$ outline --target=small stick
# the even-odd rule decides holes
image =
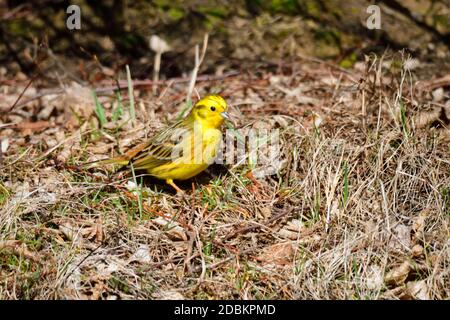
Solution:
[[[197,75],[202,62],[205,56],[208,43],[208,39],[209,35],[205,34],[203,42],[202,52],[200,58],[199,57],[199,48],[197,44],[195,47],[195,64],[191,77],[187,93],[186,101],[188,104],[191,99],[192,94],[197,79]]]
[[[11,112],[16,106],[22,97],[34,80],[38,77],[40,73],[38,72],[32,77],[26,86],[22,91],[14,103],[9,109],[8,112]]]
[[[239,234],[248,232],[256,230],[268,225],[291,213],[293,210],[293,208],[290,208],[290,209],[283,212],[279,214],[274,216],[266,221],[264,224],[260,225],[255,225],[238,229],[224,238],[224,242],[235,237]]]

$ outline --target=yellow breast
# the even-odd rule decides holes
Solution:
[[[218,129],[212,128],[208,128],[200,131],[199,137],[194,134],[187,137],[181,142],[182,147],[182,155],[171,162],[148,170],[148,173],[160,179],[186,180],[198,174],[206,169],[214,160],[221,142],[222,132]]]

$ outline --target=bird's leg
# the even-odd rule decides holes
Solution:
[[[172,179],[168,179],[167,178],[166,183],[170,185],[176,190],[177,194],[182,194],[180,195],[184,194],[184,191],[177,186],[173,181]]]

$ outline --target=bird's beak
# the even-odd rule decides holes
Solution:
[[[230,120],[230,116],[229,116],[228,112],[222,112],[221,114],[224,119]]]

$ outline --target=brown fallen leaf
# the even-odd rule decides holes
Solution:
[[[386,291],[382,294],[382,298],[385,299],[390,299],[401,298],[405,293],[405,286],[399,286],[401,287],[396,287],[392,289]]]
[[[414,123],[416,128],[424,128],[430,125],[435,121],[439,119],[441,112],[441,108],[440,108],[434,107],[436,108],[432,108],[429,110],[423,111],[414,116]]]
[[[411,297],[412,299],[423,300],[430,300],[429,288],[425,280],[420,280],[422,281],[412,281],[407,283],[406,286],[406,291],[407,295]]]
[[[80,129],[79,129],[71,135],[71,136],[60,142],[63,146],[63,148],[57,156],[57,160],[61,162],[66,162],[70,157],[73,153],[78,152],[79,148],[80,148],[81,136],[81,132],[84,131],[87,126],[87,122],[85,122]]]
[[[291,242],[284,242],[269,246],[263,249],[263,253],[256,257],[256,259],[264,264],[274,264],[279,266],[283,266],[288,264],[292,262],[292,260],[294,253],[294,248]]]
[[[395,236],[391,237],[391,238],[388,244],[388,247],[396,249],[403,251],[405,247],[410,249],[411,245],[411,236],[410,238],[411,231],[411,227],[406,225],[400,224],[399,224],[394,227],[392,231]]]
[[[85,235],[88,240],[94,240],[99,243],[102,242],[103,236],[103,227],[101,223],[102,222],[98,223],[95,223],[91,226],[84,228],[81,231],[81,233],[84,237]]]
[[[114,144],[112,143],[104,143],[100,142],[95,145],[87,147],[86,150],[90,152],[90,153],[99,154],[104,158],[107,154],[108,155],[110,151],[114,148]]]
[[[97,300],[101,299],[102,295],[105,291],[107,287],[106,286],[103,281],[98,281],[100,282],[95,283],[94,287],[92,287],[92,294],[90,298],[90,300]]]
[[[178,240],[187,241],[188,238],[184,229],[175,221],[171,221],[166,219],[162,217],[155,217],[157,218],[150,220],[154,223],[164,228],[165,231],[168,235],[169,236],[175,240]]]
[[[294,219],[290,221],[277,233],[282,237],[288,239],[295,240],[299,238],[301,232],[305,230],[305,226],[304,226],[303,222],[297,219]]]
[[[182,294],[178,292],[173,290],[168,290],[170,291],[163,291],[157,294],[155,298],[155,299],[160,300],[184,300],[186,299]]]
[[[426,219],[430,212],[429,210],[424,210],[420,212],[419,216],[415,218],[412,225],[412,229],[414,233],[414,238],[417,239],[421,239],[423,236],[423,234],[425,226]]]
[[[76,231],[73,225],[67,222],[64,222],[58,226],[58,231],[62,233],[68,240],[72,241],[74,238],[76,234]]]
[[[444,127],[450,120],[450,104],[446,104],[444,105],[434,105],[420,112],[414,116],[414,123],[415,127],[419,129],[421,128],[425,128],[429,127],[433,125],[439,124]]]
[[[404,283],[408,276],[411,269],[411,263],[407,260],[400,265],[388,272],[386,276],[385,277],[385,283],[389,285],[394,285],[398,286],[404,284]]]
[[[269,219],[272,215],[272,211],[270,207],[268,206],[262,206],[260,209],[261,214],[262,214],[265,219]]]
[[[417,244],[416,245],[415,244],[411,250],[412,252],[412,256],[415,257],[419,257],[424,253],[424,249],[421,245]]]
[[[29,135],[32,133],[41,131],[51,126],[49,121],[37,121],[35,122],[25,122],[17,123],[14,127],[17,129],[21,130],[24,135]]]

